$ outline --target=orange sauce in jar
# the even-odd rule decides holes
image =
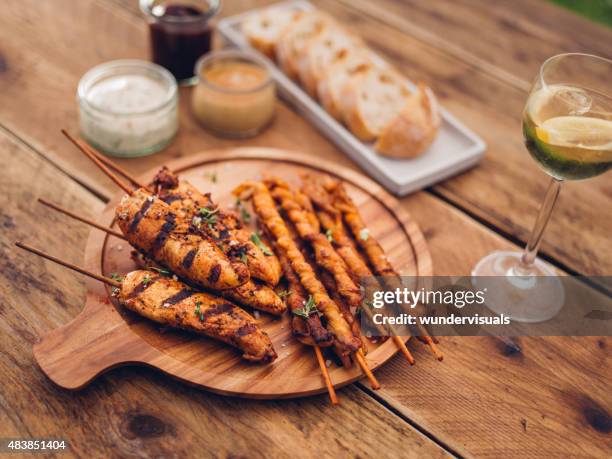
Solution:
[[[221,51],[203,58],[198,64],[197,69],[199,80],[192,97],[192,109],[195,116],[202,125],[218,134],[233,137],[245,137],[257,134],[270,122],[274,113],[275,103],[275,88],[267,67],[255,57],[239,51]]]

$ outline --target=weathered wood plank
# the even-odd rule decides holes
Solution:
[[[375,2],[338,0],[344,4],[393,26],[406,33],[490,74],[518,87],[528,89],[539,66],[547,57],[564,52],[582,52],[611,57],[610,43],[612,39],[612,30],[575,14],[548,1],[520,0],[493,3],[480,0],[446,0],[431,2],[412,0],[401,1],[385,0]]]
[[[271,402],[242,400],[217,396],[192,388],[151,370],[136,368],[116,370],[100,378],[82,391],[75,393],[59,389],[48,380],[37,367],[32,354],[32,345],[39,335],[68,321],[81,309],[85,294],[81,276],[14,248],[14,241],[19,239],[80,264],[88,229],[35,203],[36,197],[43,196],[77,212],[98,212],[103,204],[27,147],[0,133],[0,160],[5,165],[4,178],[0,184],[0,241],[1,343],[0,369],[3,390],[0,399],[0,436],[57,437],[68,439],[74,455],[96,457],[229,457],[309,457],[322,443],[330,456],[373,456],[401,452],[405,457],[446,456],[445,451],[357,388],[350,387],[340,392],[341,404],[333,408],[324,396],[295,401]]]
[[[417,364],[409,368],[398,355],[377,373],[383,389],[376,393],[426,431],[461,455],[479,457],[605,457],[610,447],[612,400],[609,393],[610,363],[610,338],[584,337],[580,338],[562,337],[514,338],[518,349],[496,338],[468,337],[443,337],[440,345],[445,354],[444,362],[438,362],[424,346],[410,342]],[[465,272],[482,256],[495,248],[512,249],[512,245],[474,222],[466,222],[463,215],[452,208],[436,209],[435,213],[444,219],[443,227],[432,217],[428,202],[415,196],[406,202],[427,238],[437,275],[454,275]]]

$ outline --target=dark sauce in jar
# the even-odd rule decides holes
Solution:
[[[149,17],[152,58],[154,62],[168,69],[180,83],[190,83],[194,78],[194,66],[200,56],[210,51],[211,47],[212,29],[209,19],[218,11],[218,2],[195,2],[175,3],[159,1],[161,2],[149,2],[147,13]],[[196,6],[194,3],[202,4]]]

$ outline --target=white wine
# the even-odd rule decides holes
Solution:
[[[606,96],[586,88],[570,85],[551,85],[543,87],[532,93],[523,115],[523,131],[526,146],[531,154],[549,175],[561,180],[570,179],[576,180],[588,178],[604,173],[612,167],[612,99]]]

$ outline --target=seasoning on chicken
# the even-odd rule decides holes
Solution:
[[[290,235],[284,222],[276,209],[274,201],[265,184],[258,182],[246,182],[234,190],[234,194],[239,195],[249,192],[255,210],[261,222],[276,241],[279,250],[284,252],[302,284],[312,297],[316,308],[322,312],[327,321],[328,330],[335,336],[334,348],[342,355],[347,355],[359,349],[361,345],[360,340],[354,336],[349,325],[344,318],[338,307],[328,295],[324,287],[318,279],[312,268],[306,261]]]
[[[261,241],[257,235],[243,227],[242,223],[236,214],[219,208],[212,200],[209,193],[203,194],[188,182],[180,179],[164,166],[156,176],[153,182],[153,186],[160,199],[168,204],[172,212],[176,214],[177,218],[187,220],[199,231],[212,238],[222,251],[232,260],[242,262],[246,264],[251,276],[264,282],[272,288],[279,283],[281,268],[278,260],[272,251]]]
[[[235,288],[218,291],[217,294],[241,305],[279,316],[283,314],[287,309],[286,305],[278,294],[271,288],[256,281],[250,280],[240,286]],[[160,269],[159,265],[141,253],[137,252],[132,252],[132,258],[136,264],[142,268],[155,269]]]
[[[149,257],[195,285],[216,290],[223,290],[240,286],[249,280],[249,273],[244,264],[231,262],[210,239],[191,232],[187,225],[179,221],[168,205],[142,188],[124,197],[116,209],[116,216],[121,230],[130,244]]]
[[[158,323],[202,334],[231,345],[242,351],[244,360],[266,363],[273,361],[277,356],[270,339],[266,333],[260,329],[253,317],[235,305],[219,297],[193,290],[185,284],[151,270],[137,270],[129,273],[124,277],[118,297],[121,304],[134,312]]]

